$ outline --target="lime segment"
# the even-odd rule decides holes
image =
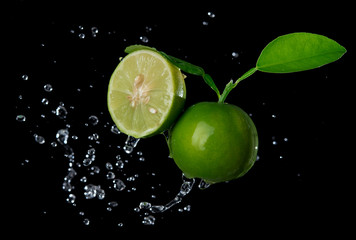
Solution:
[[[108,108],[112,118],[118,128],[126,134],[137,138],[148,137],[162,132],[171,126],[183,108],[186,95],[185,85],[183,76],[179,69],[172,64],[157,52],[148,50],[140,50],[131,53],[122,60],[117,67],[111,77],[108,90]]]

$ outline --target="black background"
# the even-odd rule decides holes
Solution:
[[[15,121],[16,149],[11,164],[11,225],[28,234],[43,235],[48,231],[52,234],[92,233],[109,234],[154,232],[158,235],[167,231],[173,236],[190,232],[205,233],[257,233],[280,235],[286,230],[287,235],[314,233],[318,234],[343,233],[348,230],[347,220],[351,214],[351,190],[348,186],[354,178],[351,166],[353,159],[350,137],[352,136],[353,92],[351,68],[353,47],[351,25],[353,19],[350,6],[325,2],[321,6],[298,2],[281,4],[233,3],[218,6],[212,3],[192,6],[174,2],[125,5],[113,2],[80,2],[50,1],[46,2],[16,1],[10,21],[10,43],[14,50],[14,73],[10,80],[15,84],[12,99],[15,103],[13,119],[20,114],[26,115],[26,122]],[[133,210],[142,200],[161,205],[171,200],[178,191],[181,183],[180,171],[168,157],[168,151],[162,136],[141,140],[132,156],[128,156],[113,145],[123,146],[126,136],[112,134],[109,130],[112,123],[106,107],[106,95],[108,82],[126,46],[133,44],[146,44],[203,67],[214,79],[221,92],[229,79],[236,79],[253,66],[265,45],[279,35],[301,31],[316,33],[327,36],[343,45],[349,51],[339,61],[315,70],[292,74],[270,74],[258,72],[234,89],[226,101],[235,104],[251,114],[259,135],[259,159],[247,175],[235,181],[215,185],[201,191],[196,186],[183,202],[164,213],[155,215],[156,221],[154,227],[141,224],[144,212],[137,213]],[[89,145],[94,145],[98,152],[94,163],[102,168],[100,175],[92,182],[108,188],[110,182],[105,179],[105,162],[114,162],[117,153],[130,161],[122,173],[128,174],[123,178],[139,173],[138,181],[126,188],[137,187],[136,191],[120,193],[108,191],[105,200],[83,199],[82,184],[77,181],[76,206],[67,203],[68,192],[62,190],[63,178],[67,175],[68,161],[61,146],[54,147],[50,145],[59,129],[67,128],[70,123],[69,134],[78,136],[78,140],[69,139],[69,145],[75,150],[77,162],[81,162]],[[202,101],[217,101],[215,94],[199,77],[187,76],[187,106]],[[62,101],[69,112],[64,121],[51,113]],[[88,127],[84,125],[90,115],[99,117],[99,125]],[[86,137],[96,131],[100,136],[100,144],[93,143]],[[106,209],[108,201],[117,201],[120,206],[109,213]],[[40,145],[34,141],[34,133],[45,137],[46,142]],[[137,162],[136,151],[142,151],[146,162]],[[49,82],[54,90],[47,94],[42,87]],[[78,178],[89,174],[78,167]],[[45,107],[40,101],[45,97],[50,101]],[[177,211],[188,205],[192,206],[190,211]],[[96,36],[92,36],[92,26],[98,29]],[[88,226],[83,224],[84,217],[91,221]],[[28,75],[29,79],[25,82],[21,75]],[[148,43],[142,42],[142,36],[147,37]],[[231,52],[238,52],[238,57],[234,58]],[[156,199],[147,197],[155,193]],[[124,223],[122,227],[116,226],[120,222]],[[85,216],[78,215],[81,210]]]

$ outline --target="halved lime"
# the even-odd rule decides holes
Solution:
[[[149,50],[138,50],[127,55],[119,64],[113,73],[111,77],[108,89],[108,108],[112,118],[119,130],[128,135],[137,138],[152,136],[162,132],[170,127],[183,109],[186,96],[186,90],[183,76],[179,69],[157,52]]]

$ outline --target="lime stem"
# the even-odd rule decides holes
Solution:
[[[224,103],[227,97],[231,90],[235,88],[236,87],[238,83],[247,78],[257,71],[258,69],[255,67],[249,70],[239,78],[235,81],[235,84],[232,79],[226,86],[223,92],[220,96],[218,102],[219,103]]]

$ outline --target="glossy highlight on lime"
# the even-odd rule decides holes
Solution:
[[[169,145],[171,156],[177,165],[187,177],[194,178],[200,178],[210,183],[214,183],[232,180],[242,176],[252,167],[257,157],[258,143],[258,139],[256,127],[250,117],[240,108],[234,105],[222,103],[210,102],[200,102],[187,109],[170,132]]]

